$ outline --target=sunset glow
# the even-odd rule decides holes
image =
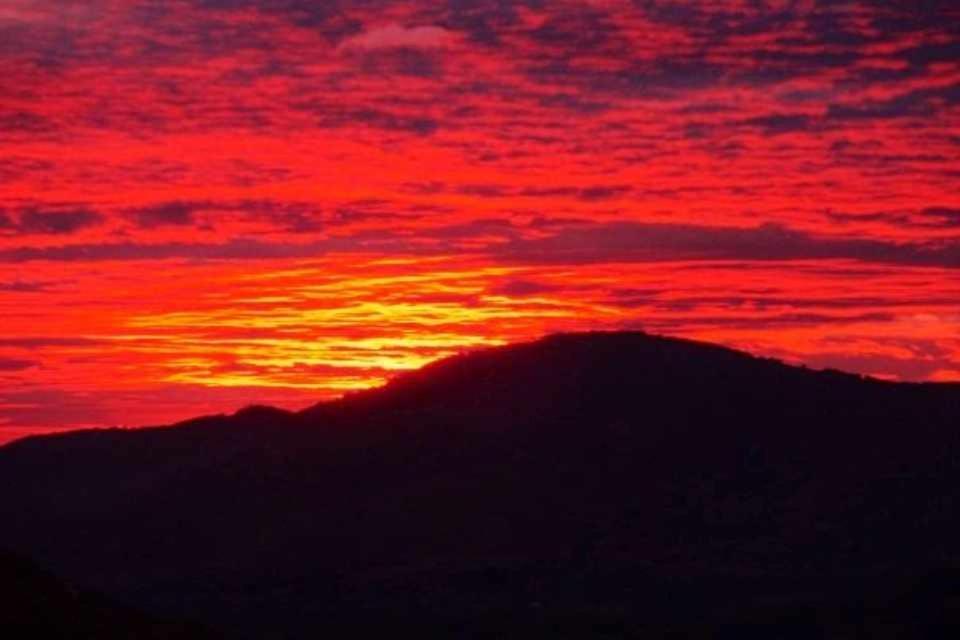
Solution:
[[[960,5],[954,2],[601,0],[281,1],[225,0],[16,0],[0,3],[0,442],[36,431],[84,426],[157,424],[257,403],[294,408],[381,384],[391,376],[463,350],[508,343],[559,331],[627,328],[707,340],[794,362],[904,380],[960,380]]]

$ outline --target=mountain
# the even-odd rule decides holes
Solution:
[[[537,637],[656,634],[701,620],[704,626],[777,620],[791,628],[874,619],[893,629],[883,616],[899,611],[914,621],[918,593],[937,592],[937,620],[951,620],[954,567],[960,565],[960,385],[891,383],[833,371],[813,371],[703,343],[635,333],[561,334],[524,344],[480,351],[436,362],[380,388],[292,413],[265,406],[144,430],[97,430],[23,439],[0,450],[0,544],[29,555],[71,581],[158,614],[199,618],[239,637],[307,638],[332,629],[394,630],[403,626],[456,637],[488,633]]]
[[[0,628],[6,638],[27,638],[43,640],[49,638],[95,638],[99,640],[126,640],[130,638],[162,638],[166,640],[205,640],[221,637],[197,625],[161,620],[115,604],[99,595],[79,591],[63,583],[25,558],[13,554],[0,551]]]

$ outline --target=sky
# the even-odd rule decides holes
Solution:
[[[960,380],[960,6],[955,0],[609,0],[0,0],[0,440],[71,427],[158,424],[261,402],[295,409],[384,381],[439,357],[559,331],[634,329],[711,341],[815,368],[828,367],[899,380]]]

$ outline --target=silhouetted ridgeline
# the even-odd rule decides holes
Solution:
[[[307,637],[321,629],[404,625],[443,635],[494,632],[551,637],[702,632],[713,626],[762,622],[811,633],[842,630],[866,618],[866,627],[929,635],[956,620],[953,566],[960,566],[960,385],[885,383],[847,374],[806,370],[710,345],[631,332],[563,335],[440,361],[377,389],[296,413],[263,407],[143,431],[100,430],[26,439],[0,450],[0,544],[30,555],[72,581],[159,614],[195,617],[248,637]]]

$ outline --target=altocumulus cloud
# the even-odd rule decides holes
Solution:
[[[445,46],[451,42],[453,34],[444,28],[436,26],[421,26],[407,27],[395,24],[391,24],[372,28],[345,40],[341,45],[341,49],[359,49],[368,50],[398,48],[432,48]]]
[[[0,235],[64,235],[101,224],[104,217],[97,212],[84,208],[63,209],[59,208],[31,208],[22,209],[12,213],[0,210]]]

